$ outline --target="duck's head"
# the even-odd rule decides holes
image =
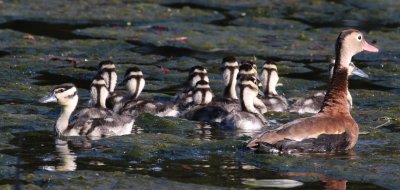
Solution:
[[[263,92],[265,95],[277,95],[276,88],[277,82],[278,84],[279,78],[276,63],[272,61],[266,61],[263,66],[261,75],[260,79],[262,84]]]
[[[336,43],[335,47],[336,55],[336,59],[340,59],[339,64],[340,62],[340,66],[348,68],[351,61],[352,56],[353,56],[363,51],[374,52],[378,52],[379,50],[375,47],[369,44],[368,44],[363,35],[360,31],[353,29],[349,29],[341,32],[338,37]]]
[[[93,80],[90,87],[91,99],[90,101],[93,107],[94,106],[99,107],[106,108],[106,100],[109,94],[109,92],[106,86],[106,83],[103,77],[97,75]]]
[[[198,81],[202,80],[209,81],[207,69],[204,68],[204,67],[197,65],[192,67],[189,72],[188,81],[191,87],[194,87]]]
[[[126,88],[127,88],[132,98],[137,98],[143,90],[145,83],[143,72],[137,67],[132,67],[128,69],[127,70],[124,76],[124,81],[123,79],[122,84],[126,84]]]
[[[76,106],[78,102],[78,98],[77,89],[74,84],[70,83],[66,83],[54,87],[48,96],[44,97],[39,100],[40,103],[44,103],[55,102],[63,106]]]
[[[110,92],[114,92],[115,88],[117,84],[117,76],[115,64],[111,61],[110,60],[106,60],[99,63],[98,70],[98,75],[102,76],[106,83],[106,86],[109,91]]]
[[[228,85],[231,79],[237,80],[236,79],[237,75],[239,71],[239,65],[235,57],[231,56],[223,58],[223,60],[220,69],[222,72],[224,80],[224,84],[227,85]]]
[[[201,80],[197,82],[194,88],[193,95],[193,101],[195,104],[202,105],[210,103],[212,100],[212,94],[210,86],[208,81],[202,80]]]

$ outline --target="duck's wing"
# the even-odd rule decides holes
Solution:
[[[354,134],[358,134],[358,129],[357,125],[351,117],[343,117],[343,118],[323,116],[318,114],[312,117],[298,119],[294,121],[288,123],[274,130],[268,131],[258,135],[248,142],[247,147],[253,148],[263,144],[275,145],[281,142],[287,142],[291,141],[298,142],[305,142],[309,139],[316,139],[324,135],[342,135],[347,132],[348,132],[347,136]],[[350,140],[350,141],[354,140],[353,136]],[[357,128],[357,132],[355,131]]]

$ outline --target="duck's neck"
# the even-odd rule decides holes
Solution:
[[[234,99],[238,99],[236,92],[237,77],[238,71],[237,69],[229,69],[223,73],[224,77],[225,87],[223,94],[223,98],[226,99],[230,100]]]
[[[55,127],[55,131],[54,131],[56,136],[63,136],[65,131],[67,130],[69,123],[69,119],[77,104],[77,100],[76,98],[76,103],[74,104],[67,105],[63,107],[60,115],[56,122]]]
[[[334,72],[333,77],[331,81],[330,86],[325,96],[323,104],[320,112],[322,113],[337,114],[343,113],[348,114],[349,112],[349,105],[347,100],[348,90],[348,69],[340,66],[341,65],[337,65]]]
[[[240,99],[241,111],[244,111],[254,113],[258,113],[258,112],[254,105],[254,98],[255,98],[253,94],[254,94],[250,89],[241,87],[240,90]]]

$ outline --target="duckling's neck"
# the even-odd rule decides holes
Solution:
[[[238,99],[236,92],[237,77],[238,71],[237,69],[228,69],[230,70],[226,71],[223,73],[225,81],[224,79],[224,81],[226,86],[225,87],[223,94],[223,98],[226,99]]]
[[[254,92],[251,91],[251,90],[245,87],[241,87],[240,90],[240,100],[241,110],[244,111],[254,113],[259,113],[255,107],[254,106],[254,98],[257,98],[253,96]]]
[[[271,69],[269,69],[263,72],[267,72],[266,76],[263,81],[264,93],[266,96],[269,95],[277,95],[276,88],[277,79],[273,78],[272,75],[275,71]]]
[[[115,71],[113,72],[109,72],[109,80],[108,91],[111,93],[113,93],[115,89],[117,82],[117,75]]]
[[[326,95],[320,112],[322,113],[337,114],[342,113],[349,114],[349,106],[347,98],[348,94],[348,69],[339,65],[337,65],[335,69],[331,83]]]
[[[78,101],[76,97],[76,104],[74,99],[73,102],[74,100],[73,104],[67,105],[63,107],[60,115],[56,122],[55,127],[55,135],[58,136],[63,136],[65,131],[68,129],[69,121],[69,119],[72,113],[75,109]]]

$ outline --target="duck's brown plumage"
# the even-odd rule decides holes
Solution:
[[[364,48],[366,42],[360,40],[360,47],[354,47],[354,42],[350,41],[345,48],[341,47],[345,38],[349,35],[354,35],[354,39],[349,37],[349,41],[358,38],[357,34],[361,35],[360,31],[352,30],[346,30],[341,33],[338,38],[336,44],[336,57],[340,58],[340,54],[346,54],[342,57],[349,60],[340,60],[336,62],[334,72],[333,78],[324,100],[321,111],[312,117],[298,119],[288,123],[274,130],[265,132],[255,137],[248,143],[247,147],[260,149],[271,150],[273,149],[278,151],[285,152],[295,151],[302,152],[314,152],[337,151],[348,150],[354,147],[357,141],[359,129],[357,124],[349,113],[349,106],[346,99],[348,86],[348,72],[347,67],[353,55],[363,50],[376,51],[378,49],[368,49]],[[343,50],[349,51],[349,48],[359,48],[349,53]]]

